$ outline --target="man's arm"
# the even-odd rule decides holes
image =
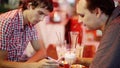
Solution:
[[[45,58],[46,54],[46,49],[42,40],[32,40],[31,43],[36,52],[27,62],[31,62],[38,61],[44,58]]]
[[[89,67],[92,62],[93,59],[91,58],[77,58],[75,62],[75,64],[79,64]]]
[[[0,60],[4,60],[7,59],[7,51],[0,50]]]
[[[6,61],[7,53],[7,51],[0,50],[0,68],[30,68],[34,67],[35,68],[39,68],[40,66],[40,64],[36,63],[30,63],[16,62]]]
[[[58,68],[58,64],[54,61],[45,59],[41,60],[38,62],[26,63],[28,62],[13,62],[5,60],[6,59],[2,57],[7,57],[6,54],[8,54],[4,51],[0,50],[0,68]]]
[[[32,63],[28,63],[18,62],[13,62],[2,60],[0,60],[0,68],[39,68],[40,66],[39,64],[39,67],[37,62],[35,63],[36,62]]]

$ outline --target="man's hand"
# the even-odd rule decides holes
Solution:
[[[60,65],[56,62],[52,60],[44,59],[38,62],[39,63],[41,68],[58,68],[59,66]]]

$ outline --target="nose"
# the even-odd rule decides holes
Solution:
[[[40,15],[40,16],[39,20],[43,20],[45,17],[45,15]]]
[[[81,15],[80,17],[79,15],[78,22],[83,22]]]

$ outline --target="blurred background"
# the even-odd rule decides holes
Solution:
[[[78,36],[77,44],[80,46],[84,46],[83,53],[82,57],[94,57],[94,55],[96,51],[100,41],[102,34],[103,33],[99,30],[87,30],[87,28],[83,25],[81,21],[78,20],[78,15],[76,13],[75,9],[76,1],[78,0],[53,0],[54,9],[52,13],[49,14],[51,15],[44,17],[46,18],[35,26],[38,32],[39,37],[43,40],[48,52],[47,54],[53,58],[56,59],[58,58],[56,51],[56,50],[55,46],[56,47],[58,43],[60,43],[64,41],[65,41],[67,45],[68,44],[70,43],[70,36],[69,34],[72,30],[73,32],[77,32],[79,33]],[[8,11],[11,10],[15,9],[19,7],[19,2],[21,1],[25,1],[23,0],[0,0],[0,14]],[[31,46],[30,42],[28,45],[29,45],[26,49],[25,53],[28,57],[32,56],[35,52]],[[115,2],[116,6],[118,5],[118,2]]]
[[[60,43],[58,42],[63,41],[65,40],[68,45],[70,42],[70,37],[69,33],[70,31],[79,32],[78,37],[78,39],[77,44],[85,46],[84,47],[84,52],[83,57],[93,57],[95,53],[95,51],[96,51],[99,44],[100,38],[101,40],[102,32],[99,30],[87,30],[85,26],[83,25],[81,21],[78,20],[78,15],[76,13],[75,9],[76,1],[78,0],[53,0],[54,9],[52,13],[50,13],[50,15],[45,17],[45,20],[42,21],[42,24],[41,22],[36,25],[36,29],[38,30],[39,35],[43,40],[46,46],[46,48],[50,49],[49,48],[49,45],[55,45],[56,47],[56,43]],[[23,0],[0,0],[0,14],[8,11],[11,10],[18,8],[19,6],[20,1],[25,1]],[[26,48],[26,52],[30,57],[33,52],[31,49],[31,46],[28,46],[27,50]],[[116,7],[118,4],[118,3],[116,0],[115,3]],[[48,53],[49,55],[54,53]],[[58,38],[59,36],[60,40],[58,40]],[[56,58],[56,56],[54,56],[52,57]],[[30,45],[29,43],[28,45]],[[59,35],[56,35],[57,34]]]
[[[0,0],[0,13],[2,13],[13,9],[17,8],[19,4],[19,0]]]
[[[60,40],[58,40],[58,36],[56,36],[56,32],[57,33],[59,34],[59,38],[61,38],[61,41],[64,41],[65,39],[68,45],[70,42],[70,37],[69,33],[70,31],[74,31],[79,32],[78,41],[78,43],[79,45],[90,46],[91,48],[92,49],[88,48],[88,50],[85,50],[86,52],[93,51],[93,54],[92,55],[87,53],[83,56],[93,57],[93,55],[95,52],[98,46],[100,39],[102,35],[102,32],[100,30],[96,30],[92,31],[88,30],[83,26],[82,22],[78,21],[78,17],[75,10],[75,5],[77,4],[75,4],[77,0],[53,0],[54,9],[52,13],[43,20],[42,23],[37,23],[40,24],[36,26],[36,28],[38,31],[39,35],[43,40],[46,46],[46,48],[50,49],[49,48],[49,45],[53,45],[59,42],[60,42]],[[3,13],[8,11],[11,10],[15,9],[19,7],[19,2],[23,0],[0,0],[0,13]],[[27,51],[26,49],[27,54],[30,54],[31,55],[30,51],[32,51],[31,48],[31,46],[28,46]],[[51,54],[53,53],[48,53]],[[31,44],[27,44],[29,45]]]

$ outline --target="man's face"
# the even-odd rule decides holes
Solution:
[[[30,12],[28,16],[28,19],[30,23],[30,25],[34,25],[43,20],[45,16],[46,16],[50,13],[49,12],[47,9],[43,8],[42,8],[36,7],[38,8],[32,9],[32,8],[29,10]]]
[[[78,16],[79,14],[79,19],[82,23],[83,22],[84,25],[88,27],[86,28],[93,30],[93,29],[97,29],[101,27],[100,21],[95,12],[91,12],[88,10],[86,4],[87,6],[87,4],[86,0],[80,0],[77,2],[76,9]]]

